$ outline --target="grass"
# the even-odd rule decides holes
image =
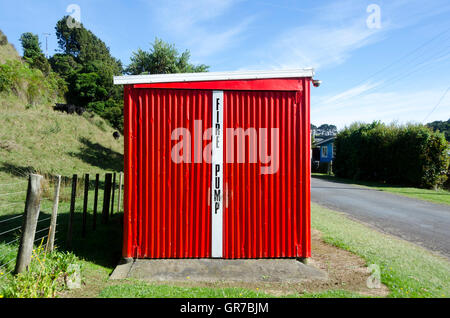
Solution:
[[[30,171],[35,171],[45,174],[58,174],[69,176],[74,173],[97,173],[123,170],[123,139],[115,140],[112,135],[114,131],[110,126],[104,124],[101,129],[97,123],[104,121],[97,116],[87,114],[84,116],[72,115],[56,112],[51,109],[46,108],[39,110],[12,109],[3,111],[0,120],[0,180],[12,175],[20,178]]]
[[[312,226],[323,233],[323,239],[328,243],[349,251],[362,257],[369,264],[379,265],[381,281],[390,289],[389,297],[399,298],[422,297],[436,298],[441,297],[450,297],[450,264],[448,260],[440,256],[433,254],[422,248],[410,243],[379,232],[359,223],[349,219],[342,214],[313,204],[312,209]],[[210,297],[241,298],[252,297],[262,298],[275,296],[260,291],[237,288],[228,288],[184,287],[154,284],[129,279],[112,283],[107,281],[108,270],[112,270],[115,263],[105,266],[101,277],[96,277],[96,282],[82,293],[91,297],[117,298],[121,297],[154,298],[199,298]],[[316,293],[293,294],[285,297],[320,298],[357,298],[366,296],[343,290],[329,290]],[[99,271],[93,270],[89,275],[98,275]],[[93,292],[88,290],[93,288]]]
[[[375,264],[379,266],[381,275],[381,280],[390,290],[390,297],[450,297],[450,262],[443,257],[433,254],[422,248],[411,243],[383,234],[347,218],[342,214],[312,203],[312,226],[322,232],[324,241],[361,256],[369,264]]]
[[[256,291],[237,288],[219,288],[189,287],[185,287],[162,285],[153,285],[138,281],[132,281],[132,280],[124,284],[109,286],[102,290],[98,297],[105,298],[262,298],[273,297],[271,295]]]
[[[108,224],[101,224],[99,215],[97,219],[97,228],[94,232],[92,229],[92,213],[88,213],[87,234],[84,239],[81,234],[82,224],[82,216],[80,208],[77,203],[77,207],[74,219],[72,248],[68,248],[66,244],[67,230],[67,224],[69,215],[66,211],[58,215],[58,224],[56,238],[56,253],[43,258],[50,260],[50,266],[52,263],[52,258],[58,260],[62,258],[72,260],[72,263],[80,264],[82,269],[82,276],[90,282],[92,280],[101,280],[103,285],[106,283],[110,273],[120,258],[122,237],[122,215],[117,213],[110,219]],[[0,245],[0,295],[2,294],[6,297],[10,297],[15,295],[19,297],[31,297],[37,295],[32,293],[32,290],[43,290],[46,285],[39,285],[39,288],[31,288],[30,281],[37,281],[36,276],[41,276],[44,272],[42,267],[36,266],[31,267],[30,274],[23,279],[14,279],[10,272],[14,269],[15,261],[19,244],[5,244],[8,238],[2,238]],[[49,293],[43,293],[41,297],[48,297]],[[35,249],[38,249],[39,241],[36,242]],[[62,286],[58,286],[58,291],[63,290]],[[47,231],[44,231],[43,236],[47,236]],[[12,292],[5,292],[5,290],[10,290],[13,288]],[[55,275],[54,279],[59,279]],[[21,293],[17,291],[23,289]]]
[[[332,175],[323,174],[317,173],[312,173],[312,176],[315,177],[337,182],[349,184],[353,184],[391,193],[396,194],[440,204],[445,204],[450,205],[450,191],[442,189],[435,190],[433,189],[425,189],[410,187],[397,186],[389,185],[379,183],[364,181],[359,181],[347,179],[339,178]]]
[[[43,245],[39,245],[33,251],[32,258],[27,271],[14,276],[1,277],[0,292],[0,298],[44,298],[55,297],[57,292],[66,288],[65,279],[75,273],[75,267],[72,266],[78,264],[78,260],[73,253],[58,252],[57,250],[47,253]]]
[[[433,254],[420,247],[402,240],[383,234],[349,219],[342,214],[313,204],[312,209],[312,226],[323,233],[323,239],[328,243],[347,250],[360,256],[369,264],[376,264],[380,267],[381,280],[390,290],[390,297],[450,297],[450,264],[447,259]],[[119,260],[122,240],[121,233],[122,228],[121,215],[115,215],[108,225],[99,225],[97,231],[90,230],[91,223],[89,223],[87,238],[81,239],[81,206],[82,200],[78,200],[75,222],[74,242],[72,250],[82,264],[84,281],[86,285],[80,290],[71,291],[67,296],[80,297],[93,297],[116,298],[120,297],[191,298],[215,297],[236,298],[262,298],[275,296],[256,290],[233,288],[182,287],[166,285],[151,284],[135,280],[126,280],[115,282],[108,281],[108,277]],[[285,297],[320,298],[356,298],[365,296],[343,290],[329,290],[317,293],[294,294]],[[13,248],[0,244],[0,263],[4,263],[16,254]],[[58,236],[63,242],[65,237],[65,225]],[[60,217],[63,224],[67,217],[67,213],[62,213]],[[66,250],[62,243],[60,251]]]
[[[217,288],[195,287],[184,287],[164,285],[155,285],[137,281],[130,280],[126,283],[119,284],[106,287],[100,293],[98,297],[103,298],[272,298],[279,297],[273,295],[255,290],[251,290],[238,288]],[[316,293],[305,293],[301,295],[292,295],[284,296],[281,298],[360,298],[365,296],[347,291],[339,290],[328,291]]]

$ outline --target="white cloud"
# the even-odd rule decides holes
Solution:
[[[211,33],[204,29],[196,29],[196,36],[189,39],[187,43],[192,48],[191,51],[197,57],[204,57],[209,56],[235,45],[242,39],[242,35],[249,25],[253,20],[252,18],[248,18],[235,26],[233,26],[221,32],[217,33]]]
[[[324,6],[314,10],[315,13],[308,22],[302,22],[299,26],[288,29],[282,32],[268,49],[269,55],[266,59],[271,68],[296,68],[308,66],[316,69],[329,67],[343,63],[350,57],[352,52],[358,49],[381,40],[389,27],[389,23],[384,23],[381,29],[368,28],[366,22],[368,15],[364,4],[347,1]]]
[[[200,0],[194,1],[184,0],[172,0],[170,1],[164,1],[154,7],[157,17],[166,29],[180,32],[188,32],[190,28],[198,24],[215,18],[222,15],[234,5],[238,1],[234,0]]]
[[[250,69],[273,68],[271,69],[288,68],[311,67],[322,70],[344,63],[353,55],[355,51],[383,40],[387,37],[390,32],[415,25],[424,20],[449,11],[450,5],[443,0],[434,0],[434,5],[430,5],[425,11],[423,4],[420,0],[379,1],[381,16],[381,28],[369,28],[366,22],[371,13],[366,11],[369,2],[352,0],[334,2],[313,8],[307,17],[299,21],[298,26],[283,30],[265,49],[258,48],[254,53],[257,64],[246,67]]]
[[[334,65],[341,64],[350,57],[351,52],[362,47],[374,42],[378,37],[373,36],[378,32],[371,29],[367,29],[359,23],[355,22],[353,24],[341,27],[312,25],[299,27],[289,30],[281,35],[279,39],[274,46],[275,51],[280,52],[275,61],[281,68],[289,68],[303,66],[310,66],[316,69]]]
[[[190,48],[194,60],[210,56],[220,51],[231,47],[237,44],[242,39],[242,35],[253,20],[252,17],[245,18],[240,23],[229,24],[231,23],[222,24],[218,22],[229,10],[241,0],[211,0],[185,1],[174,0],[163,2],[152,6],[155,17],[164,31],[176,38],[177,42]]]
[[[325,100],[324,99],[323,104],[327,104],[344,101],[349,99],[360,95],[367,91],[377,87],[382,84],[382,82],[379,82],[375,83],[365,83],[354,87],[336,95],[329,97]]]

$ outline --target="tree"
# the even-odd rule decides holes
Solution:
[[[70,55],[62,54],[54,54],[49,60],[49,61],[54,72],[58,73],[61,77],[67,81],[72,74],[77,72],[81,70],[82,66],[76,62],[74,58]]]
[[[136,52],[133,52],[133,56],[130,58],[131,62],[125,71],[128,74],[136,75],[141,74],[161,74],[195,72],[208,72],[209,66],[203,64],[195,65],[189,63],[190,56],[190,52],[187,50],[180,54],[179,53],[173,44],[169,44],[160,39],[156,38],[154,42],[151,45],[151,49],[147,52],[139,48]]]
[[[36,35],[30,32],[26,32],[28,33],[23,33],[20,38],[21,43],[24,51],[24,55],[22,55],[26,58],[32,58],[42,53],[40,46],[38,35]]]
[[[20,39],[22,47],[24,52],[23,56],[26,62],[32,67],[41,70],[46,76],[51,72],[51,67],[47,59],[41,50],[38,36],[30,32],[27,32],[22,34]]]
[[[435,121],[426,125],[434,131],[439,131],[445,134],[446,141],[450,143],[450,119],[446,120],[448,121]]]
[[[67,15],[57,22],[55,29],[59,47],[59,53],[55,54],[50,60],[53,68],[59,75],[65,79],[68,84],[69,90],[66,96],[67,101],[72,104],[82,106],[96,113],[102,117],[108,119],[115,128],[122,130],[123,119],[113,117],[115,116],[122,116],[121,111],[116,109],[118,105],[122,105],[122,88],[113,84],[113,76],[122,74],[122,65],[120,61],[112,56],[106,44],[93,33],[85,28],[82,24],[76,28],[70,28],[67,24]],[[112,110],[108,108],[115,108]]]
[[[110,67],[114,75],[120,75],[122,72],[122,65],[119,60],[111,56],[109,49],[103,41],[101,40],[90,31],[84,28],[83,24],[76,28],[70,28],[67,24],[68,15],[59,20],[55,28],[60,52],[66,56],[70,56],[79,64],[84,65],[90,62],[96,61],[100,61]]]

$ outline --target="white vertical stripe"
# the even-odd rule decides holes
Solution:
[[[211,191],[212,235],[211,240],[212,238],[212,257],[217,258],[223,257],[223,242],[223,192],[223,140],[224,136],[223,117],[223,91],[213,91],[212,95],[213,99],[212,116],[212,176]]]

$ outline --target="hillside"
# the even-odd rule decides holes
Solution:
[[[59,174],[68,176],[74,173],[79,174],[122,170],[123,154],[123,137],[116,141],[112,135],[114,131],[105,120],[93,114],[87,112],[80,116],[53,111],[52,106],[63,98],[52,91],[45,81],[53,79],[48,79],[38,71],[30,70],[26,64],[22,62],[17,52],[10,44],[3,41],[0,47],[0,67],[7,65],[14,66],[8,69],[10,78],[18,78],[21,82],[9,90],[0,91],[0,185],[10,182],[14,179],[25,176],[28,172],[35,171],[44,174]],[[37,89],[32,91],[34,95],[30,95],[30,88],[36,88],[31,81],[39,82]],[[22,74],[13,73],[20,71],[30,75],[30,80]],[[0,30],[0,40],[5,38]],[[2,79],[0,72],[0,85]]]

